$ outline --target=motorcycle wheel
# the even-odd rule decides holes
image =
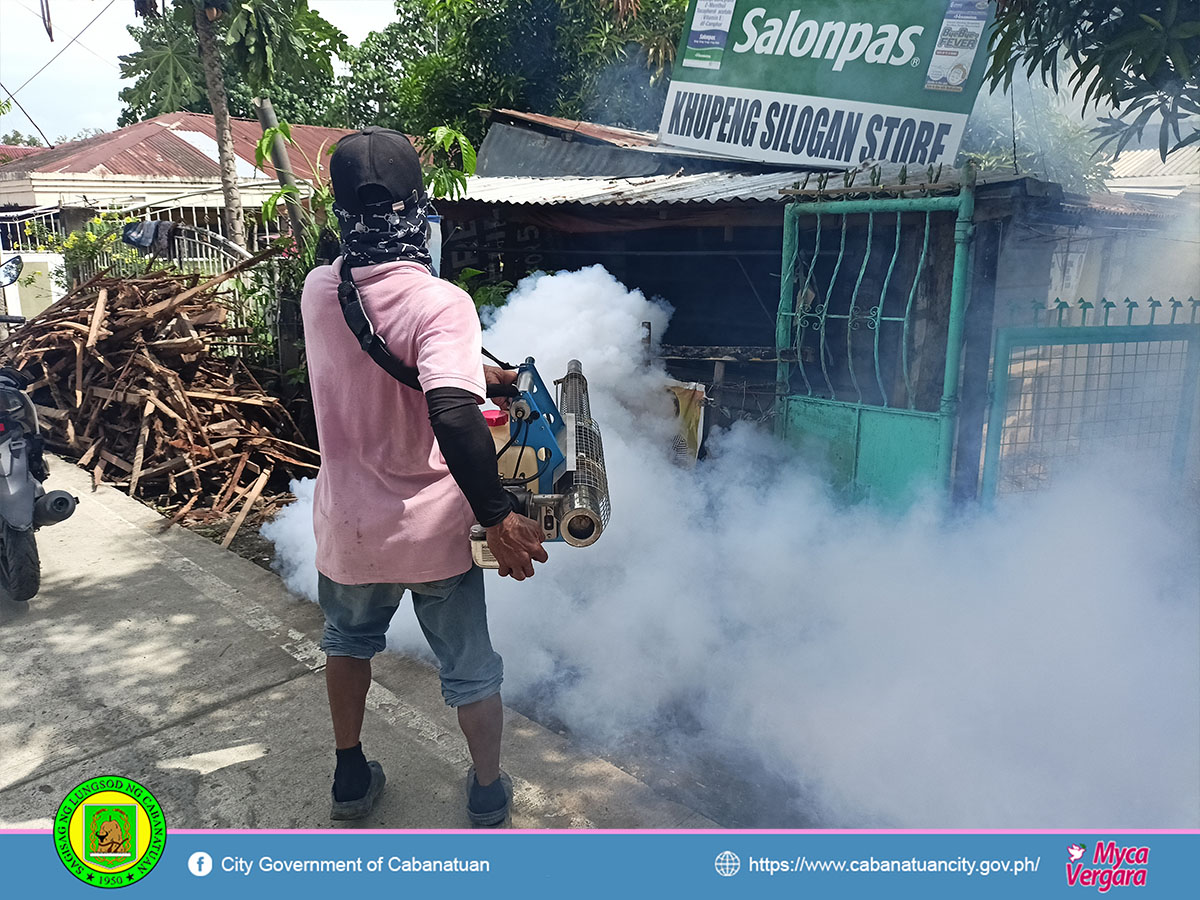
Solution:
[[[0,533],[0,589],[7,593],[10,599],[20,602],[28,601],[38,593],[40,586],[40,560],[33,530],[23,531],[4,524]]]

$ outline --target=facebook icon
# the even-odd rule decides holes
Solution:
[[[213,863],[211,856],[205,852],[201,851],[192,854],[189,858],[188,863],[188,868],[191,873],[198,877],[203,877],[208,875],[212,871]]]

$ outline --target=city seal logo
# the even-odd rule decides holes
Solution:
[[[53,837],[58,856],[70,872],[85,883],[104,888],[122,887],[139,881],[152,870],[162,856],[166,838],[166,826],[162,809],[155,797],[142,785],[130,779],[118,776],[101,776],[84,781],[70,792],[60,806],[54,820]]]

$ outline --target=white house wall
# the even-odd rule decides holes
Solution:
[[[220,208],[225,205],[219,182],[197,181],[180,178],[154,178],[108,175],[61,173],[1,173],[0,178],[0,209],[50,206],[129,207],[137,205],[181,205]],[[274,180],[264,179],[260,185],[242,186],[241,193],[245,207],[260,206],[279,186]],[[176,200],[182,194],[189,194],[185,202]]]

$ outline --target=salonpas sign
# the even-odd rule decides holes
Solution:
[[[874,160],[920,166],[953,162],[986,66],[986,42],[991,10],[987,0],[692,0],[658,134],[662,143],[755,161],[843,168]]]

